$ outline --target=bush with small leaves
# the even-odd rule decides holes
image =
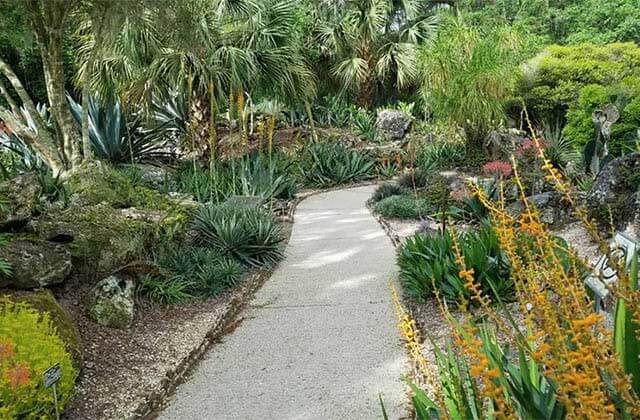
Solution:
[[[55,364],[59,364],[61,371],[61,378],[57,385],[57,410],[62,411],[72,394],[77,373],[73,366],[72,358],[55,328],[47,312],[40,312],[25,303],[14,303],[7,296],[0,300],[0,418],[27,418],[31,419],[54,418],[56,409],[51,390],[42,386],[42,373]]]
[[[419,219],[428,215],[433,212],[433,208],[429,204],[428,200],[423,197],[410,193],[405,193],[401,195],[394,195],[383,199],[376,204],[374,208],[375,212],[386,218],[407,219]]]

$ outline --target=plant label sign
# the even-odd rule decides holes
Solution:
[[[61,369],[59,364],[57,363],[46,370],[43,375],[45,387],[49,388],[57,384],[61,377]]]

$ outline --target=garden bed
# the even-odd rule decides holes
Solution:
[[[254,269],[245,276],[240,286],[215,298],[192,301],[186,304],[165,306],[157,305],[140,305],[132,326],[127,331],[100,326],[86,317],[83,304],[92,288],[86,286],[77,286],[71,282],[55,291],[60,304],[70,315],[77,324],[84,346],[84,364],[76,385],[75,394],[65,412],[65,418],[88,418],[95,419],[144,417],[160,407],[165,400],[212,345],[238,322],[238,315],[257,289],[269,278],[271,271]],[[291,223],[284,223],[287,241],[291,230]]]

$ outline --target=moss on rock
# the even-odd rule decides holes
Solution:
[[[75,268],[82,273],[92,277],[96,274],[109,272],[138,258],[144,254],[147,243],[153,243],[157,231],[151,222],[143,220],[131,220],[122,215],[120,211],[105,204],[84,207],[75,205],[61,211],[50,213],[36,220],[31,223],[33,229],[39,237],[51,241],[65,243],[72,255]]]
[[[165,210],[172,207],[173,203],[167,196],[157,191],[135,183],[123,173],[106,164],[99,162],[96,162],[83,166],[74,172],[68,181],[72,193],[77,194],[82,205],[94,205],[102,203],[106,203],[115,208],[124,208],[133,207]]]

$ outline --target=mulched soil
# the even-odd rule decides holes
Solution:
[[[138,307],[133,325],[126,331],[101,326],[91,321],[84,312],[86,298],[91,288],[86,286],[69,286],[61,291],[57,291],[59,304],[67,311],[77,324],[84,346],[84,365],[76,387],[76,393],[65,413],[66,418],[102,419],[111,418],[129,418],[135,414],[135,410],[144,405],[150,395],[162,392],[163,381],[167,381],[167,376],[188,357],[192,350],[205,340],[212,327],[220,323],[229,308],[229,302],[239,291],[227,293],[214,299],[198,300],[179,306],[158,306],[146,305]]]

